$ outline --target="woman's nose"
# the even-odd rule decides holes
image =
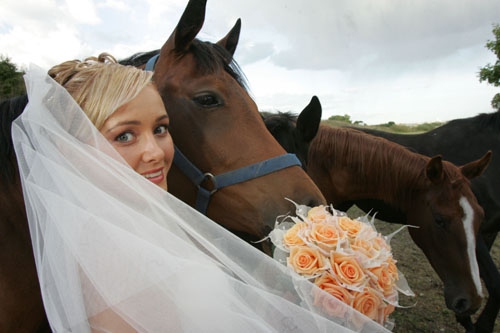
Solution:
[[[154,136],[152,136],[147,138],[144,146],[143,157],[144,162],[158,161],[163,159],[165,155],[165,153],[156,140]]]

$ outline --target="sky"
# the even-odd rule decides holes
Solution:
[[[248,79],[252,95],[260,110],[300,112],[315,94],[322,104],[324,120],[334,115],[348,115],[352,121],[361,121],[370,125],[392,122],[410,124],[458,119],[493,112],[490,101],[499,90],[486,82],[480,83],[477,74],[482,66],[495,63],[497,57],[484,46],[488,40],[494,40],[493,25],[500,24],[500,0],[213,0],[208,0],[205,23],[198,37],[215,43],[226,34],[239,17],[242,21],[242,29],[235,58]],[[80,59],[107,51],[119,59],[144,51],[159,49],[174,29],[188,1],[186,0],[3,0],[0,5],[0,54],[7,57],[24,70],[33,64],[47,69],[65,60]]]

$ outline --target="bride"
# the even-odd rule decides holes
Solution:
[[[117,64],[112,56],[104,54],[97,58],[66,62],[51,69],[48,74],[34,66],[26,75],[29,104],[13,125],[13,139],[19,166],[36,264],[45,308],[52,330],[56,332],[234,332],[387,332],[384,328],[326,293],[335,306],[347,308],[343,318],[330,318],[313,304],[313,294],[323,291],[172,196],[167,191],[166,175],[172,162],[173,146],[168,130],[168,115],[151,81],[151,73]]]

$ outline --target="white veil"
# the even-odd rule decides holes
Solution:
[[[44,304],[52,329],[56,332],[126,331],[157,332],[338,332],[346,331],[387,332],[385,328],[348,307],[343,318],[329,318],[313,305],[313,293],[323,293],[336,306],[347,306],[232,234],[133,171],[92,124],[67,92],[39,68],[31,68],[26,77],[30,104],[13,124],[12,133],[21,176],[35,258]]]

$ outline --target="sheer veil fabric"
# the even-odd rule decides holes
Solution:
[[[20,170],[35,258],[45,309],[54,332],[128,332],[274,332],[388,332],[386,329],[322,291],[281,264],[257,250],[133,171],[92,124],[64,88],[51,79],[42,69],[33,66],[25,76],[30,104],[13,124],[13,139]],[[345,310],[342,318],[330,318],[312,303],[319,292],[328,299],[329,304]]]

